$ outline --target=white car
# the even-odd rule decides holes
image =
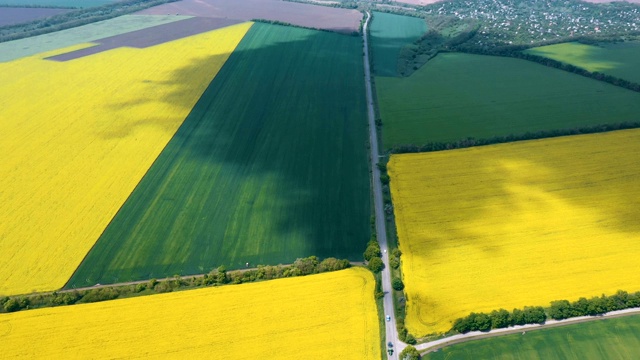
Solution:
[[[392,319],[391,318],[388,314],[386,317],[386,321],[388,322]]]

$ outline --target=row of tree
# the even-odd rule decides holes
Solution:
[[[548,318],[559,320],[581,316],[592,316],[601,315],[611,311],[640,307],[640,291],[630,294],[625,291],[620,290],[611,296],[604,295],[588,299],[583,297],[573,302],[566,300],[552,301],[547,309],[539,306],[515,309],[511,312],[504,309],[494,310],[489,313],[473,313],[463,318],[456,319],[453,324],[452,330],[462,333],[466,333],[470,331],[487,331],[516,325],[535,324],[544,324]]]
[[[473,313],[463,318],[456,319],[451,329],[461,333],[466,333],[470,331],[488,331],[492,329],[504,328],[515,325],[536,324],[542,324],[546,321],[547,316],[543,307],[538,306],[536,307],[526,307],[523,309],[515,309],[511,312],[504,309],[495,310],[488,314],[484,313]]]
[[[635,293],[630,294],[625,291],[619,290],[615,294],[608,296],[604,295],[587,299],[583,297],[573,302],[566,300],[561,300],[553,301],[547,310],[549,317],[556,320],[560,320],[573,317],[584,316],[591,316],[600,315],[612,311],[621,310],[629,308],[640,307],[640,291]]]
[[[358,8],[358,1],[352,0],[342,0],[337,2],[329,1],[321,3],[321,1],[295,0],[286,0],[286,1],[306,4],[317,5],[321,5],[327,7],[339,8],[356,9]]]
[[[255,269],[228,271],[222,266],[203,276],[184,278],[176,276],[172,279],[159,281],[155,279],[134,285],[107,287],[91,289],[13,297],[0,297],[0,312],[12,312],[27,309],[70,305],[78,303],[89,303],[147,294],[170,292],[181,289],[188,289],[209,286],[219,286],[229,284],[236,284],[290,277],[302,276],[345,269],[351,266],[348,260],[332,258],[327,258],[320,261],[315,255],[305,258],[299,258],[293,264],[287,265],[264,266],[260,265]]]
[[[257,18],[250,21],[276,25],[287,26],[300,28],[326,32],[335,33],[336,31],[328,29],[322,28],[312,27],[300,25],[278,20],[273,20]],[[361,32],[357,31],[353,31],[348,34],[354,36],[359,36]]]
[[[592,72],[580,67],[546,57],[523,52],[531,46],[517,45],[489,46],[479,45],[465,41],[448,47],[442,51],[457,51],[469,53],[517,58],[538,63],[542,65],[558,69],[605,82],[634,91],[640,92],[640,84],[610,75],[604,74],[596,71]],[[566,39],[562,41],[557,40],[546,43],[538,43],[536,46],[551,44],[562,42],[579,40],[584,43],[592,44],[599,40],[585,37],[578,39]],[[606,42],[613,42],[613,40],[609,40]]]
[[[505,136],[498,136],[482,139],[477,139],[470,137],[456,141],[448,142],[430,142],[420,146],[416,145],[397,145],[391,149],[391,153],[397,154],[404,153],[431,152],[487,145],[527,140],[573,135],[597,133],[628,129],[640,128],[640,122],[625,122],[614,124],[606,124],[567,129],[543,130],[516,135],[512,134]]]

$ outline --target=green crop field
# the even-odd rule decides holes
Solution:
[[[128,33],[133,31],[190,18],[190,16],[144,15],[125,15],[119,17],[55,32],[7,42],[0,43],[0,62],[5,62],[28,56],[50,51],[69,47],[77,44],[90,42],[107,37]]]
[[[542,330],[528,331],[523,335],[521,333],[478,340],[451,346],[423,356],[423,360],[455,359],[459,360],[470,359],[493,359],[516,360],[542,359],[546,360],[565,359],[635,359],[640,358],[640,315],[606,319]]]
[[[454,53],[445,53],[437,56],[409,77],[405,78],[376,77],[376,86],[383,125],[383,142],[386,149],[405,144],[422,144],[433,141],[454,141],[469,137],[486,138],[543,130],[562,129],[598,124],[640,121],[640,94],[602,82],[519,59]]]
[[[370,30],[374,74],[381,76],[398,76],[398,61],[402,48],[411,44],[426,32],[427,28],[424,19],[385,13],[374,12]]]
[[[255,23],[205,92],[182,126],[116,216],[68,283],[67,287],[208,272],[221,264],[229,268],[242,268],[246,265],[289,263],[302,256],[336,257],[359,260],[370,235],[370,193],[367,148],[368,142],[361,40],[356,37],[304,29]]]
[[[580,67],[592,72],[599,72],[624,79],[633,82],[640,83],[640,68],[637,63],[640,63],[640,42],[636,41],[631,42],[617,43],[603,43],[596,46],[577,43],[563,43],[534,48],[524,51],[527,53],[547,57],[559,61]]]
[[[63,7],[82,8],[86,8],[105,5],[118,1],[119,0],[0,0],[0,5],[15,6],[15,7],[26,6],[54,7]]]

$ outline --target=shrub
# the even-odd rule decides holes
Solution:
[[[349,261],[345,259],[338,259],[331,257],[322,260],[318,266],[318,272],[336,271],[348,268],[350,265]]]
[[[377,257],[381,257],[381,250],[379,244],[374,240],[370,240],[367,247],[363,255],[365,261],[370,261],[372,258]]]
[[[392,281],[392,285],[393,289],[397,291],[401,291],[404,289],[404,285],[401,279],[397,278],[394,278]]]
[[[21,309],[20,304],[18,300],[14,298],[12,298],[5,302],[3,307],[6,312],[13,312],[17,311]]]
[[[384,268],[384,264],[381,258],[377,257],[373,257],[369,262],[367,266],[372,272],[377,273],[381,272]]]

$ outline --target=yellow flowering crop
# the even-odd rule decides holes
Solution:
[[[406,325],[411,333],[421,335],[450,330],[452,321],[471,313],[535,305],[548,306],[550,301],[561,299],[573,300],[613,293],[619,289],[630,291],[640,291],[640,273],[638,263],[640,256],[640,180],[640,129],[521,142],[449,151],[392,156],[389,167],[399,240],[403,256],[403,270],[408,302]]]
[[[0,337],[2,341],[2,356],[10,358],[93,358],[100,359],[123,358],[239,359],[335,359],[376,360],[381,358],[378,322],[373,294],[375,281],[370,272],[362,268],[353,268],[337,272],[233,286],[216,287],[96,303],[25,311],[11,314],[0,314]]]
[[[143,49],[121,48],[65,62],[45,61],[41,55],[0,64],[0,153],[3,157],[0,164],[0,294],[15,294],[57,289],[63,286],[123,203],[184,120],[193,106],[252,24],[245,23]]]

